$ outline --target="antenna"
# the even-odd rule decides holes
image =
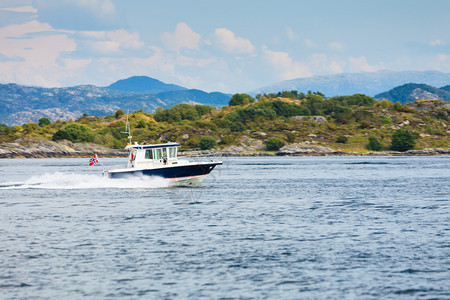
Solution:
[[[125,131],[120,133],[123,133],[128,134],[128,141],[129,139],[128,145],[131,145],[132,139],[131,132],[131,128],[128,120],[129,110],[127,110],[127,114],[126,123]]]

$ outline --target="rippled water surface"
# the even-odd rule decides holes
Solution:
[[[87,167],[87,159],[72,159],[0,160],[0,298],[5,299],[132,298],[202,298],[287,299],[310,298],[450,298],[450,157],[266,157],[262,158],[226,158],[200,186],[188,188],[167,188],[164,179],[113,180],[101,178],[101,167]],[[103,164],[118,164],[119,159],[103,159]]]

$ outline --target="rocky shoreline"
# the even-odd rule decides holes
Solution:
[[[122,150],[110,149],[103,146],[91,143],[73,143],[67,140],[61,140],[56,142],[37,139],[26,138],[28,139],[17,139],[16,141],[7,143],[7,142],[0,144],[0,158],[66,158],[87,157],[91,157],[94,153],[103,157],[124,157],[128,154],[128,150]]]
[[[415,150],[409,150],[405,152],[389,151],[369,152],[365,153],[347,152],[337,151],[327,147],[312,145],[293,144],[282,147],[279,151],[274,152],[272,151],[248,151],[241,147],[237,146],[231,146],[221,150],[191,151],[183,152],[182,155],[189,156],[216,156],[233,157],[256,156],[435,156],[450,155],[450,149],[444,149],[438,148]]]
[[[180,156],[234,157],[253,156],[425,156],[450,155],[450,149],[443,149],[439,148],[415,150],[410,150],[405,152],[385,151],[362,153],[347,152],[337,151],[330,148],[316,145],[302,144],[297,143],[284,146],[279,151],[273,152],[265,151],[259,147],[247,146],[243,144],[239,146],[231,146],[218,150],[194,151],[188,151],[180,152]],[[91,143],[75,143],[65,140],[55,142],[37,139],[28,138],[26,139],[19,139],[13,142],[5,142],[0,145],[0,158],[67,158],[90,157],[95,153],[102,157],[127,157],[128,151],[123,149],[119,150],[107,148],[103,146]]]

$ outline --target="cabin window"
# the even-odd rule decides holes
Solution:
[[[173,147],[169,148],[169,158],[176,158],[177,149],[178,148]]]
[[[163,158],[162,149],[153,149],[154,153],[154,159],[161,159]]]
[[[145,155],[145,159],[153,159],[153,155],[152,150],[146,150]]]

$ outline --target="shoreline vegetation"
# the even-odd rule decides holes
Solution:
[[[368,96],[360,94],[327,98],[320,92],[300,93],[296,91],[286,91],[276,94],[259,94],[254,98],[247,94],[234,94],[227,105],[218,109],[207,105],[178,104],[170,108],[158,108],[153,114],[140,110],[127,115],[120,108],[115,114],[102,117],[84,115],[75,120],[53,121],[43,116],[38,123],[29,123],[10,127],[0,123],[0,158],[88,157],[95,154],[104,157],[126,157],[126,136],[123,132],[128,117],[132,130],[133,140],[143,144],[155,144],[169,142],[181,143],[180,154],[187,156],[304,156],[330,156],[439,155],[450,155],[449,122],[450,102],[438,100],[419,100],[404,105],[398,102],[378,101]]]
[[[332,149],[328,147],[296,143],[283,146],[277,151],[267,151],[262,149],[256,150],[246,145],[236,146],[231,146],[221,149],[180,151],[180,156],[199,157],[241,157],[264,156],[435,156],[450,155],[450,149],[435,148],[407,150],[403,152],[397,151],[388,151],[346,152]],[[128,151],[124,149],[112,149],[99,145],[91,143],[75,143],[65,140],[56,142],[39,139],[19,139],[13,142],[0,144],[0,159],[15,158],[90,158],[94,153],[101,157],[120,157],[127,158]]]

